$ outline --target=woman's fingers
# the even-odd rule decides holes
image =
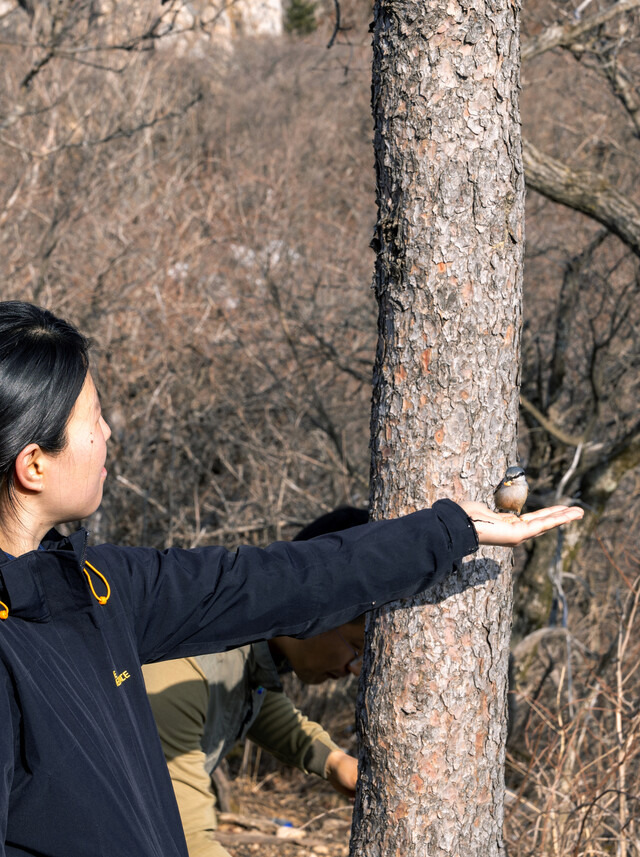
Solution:
[[[520,544],[528,539],[536,537],[560,525],[580,520],[585,513],[580,507],[554,506],[528,513],[521,516],[497,513],[480,503],[472,502],[460,503],[473,522],[481,544],[500,546],[514,546]]]

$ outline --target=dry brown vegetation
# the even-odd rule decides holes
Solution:
[[[368,110],[364,93],[365,63],[346,78],[339,62],[299,42],[238,44],[232,57],[175,61],[169,50],[107,51],[90,55],[90,66],[65,57],[46,64],[26,88],[21,83],[37,63],[38,49],[26,53],[6,47],[3,157],[3,296],[32,298],[72,317],[94,340],[95,369],[114,434],[109,486],[98,527],[102,537],[133,542],[194,544],[208,538],[236,544],[240,537],[261,541],[292,535],[295,528],[341,501],[366,502],[368,405],[373,332],[368,241],[374,219],[372,175],[362,164],[370,163]],[[8,30],[30,39],[26,18],[19,10],[5,22]]]
[[[235,43],[233,51],[178,57],[159,36],[174,4],[138,3],[133,17],[124,3],[61,2],[36,8],[33,20],[19,7],[5,10],[0,21],[0,257],[3,274],[1,297],[33,299],[72,319],[93,338],[95,372],[113,431],[108,486],[102,510],[90,524],[96,538],[148,545],[257,542],[290,537],[301,524],[340,503],[367,503],[370,370],[376,337],[370,242],[375,217],[367,3],[342,5],[343,31],[330,51],[331,5],[315,36]],[[547,503],[559,492],[585,503],[589,515],[579,535],[570,531],[560,545],[554,535],[519,555],[514,644],[514,714],[507,775],[512,798],[507,809],[506,837],[510,855],[640,855],[638,816],[639,582],[638,259],[636,250],[599,222],[532,192],[528,195],[521,454],[534,484],[533,503]],[[544,52],[524,62],[522,112],[526,140],[571,169],[586,185],[617,191],[640,206],[638,121],[639,13],[631,10],[600,25],[572,45]],[[524,9],[523,42],[529,41],[557,22],[573,27],[572,10],[548,2]],[[311,801],[312,788],[263,767],[258,775],[283,788],[268,790],[275,816],[279,801]],[[335,702],[321,715],[341,730],[351,702]],[[614,6],[609,0],[585,6],[584,17]]]

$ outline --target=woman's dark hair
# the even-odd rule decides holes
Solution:
[[[37,443],[45,452],[54,453],[62,451],[66,444],[66,427],[70,414],[83,386],[88,369],[88,341],[69,323],[56,317],[48,311],[25,302],[8,301],[0,303],[0,493],[10,500],[13,496],[16,457],[28,443]]]

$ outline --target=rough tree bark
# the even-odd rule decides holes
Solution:
[[[518,102],[519,64],[518,7],[509,0],[418,0],[377,0],[374,15],[373,103],[379,215],[374,244],[377,254],[375,286],[379,303],[379,340],[374,379],[372,426],[372,508],[374,516],[393,517],[430,504],[440,497],[488,499],[507,465],[516,463],[524,192]],[[508,550],[485,550],[437,590],[420,599],[378,612],[370,622],[358,717],[361,743],[361,781],[355,807],[351,857],[482,856],[502,855],[503,766],[506,723],[507,668],[511,611],[511,558]]]

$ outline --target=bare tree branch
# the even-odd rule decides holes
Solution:
[[[581,212],[593,218],[605,226],[627,244],[636,255],[640,257],[640,208],[625,195],[612,187],[603,176],[587,170],[573,170],[540,151],[526,140],[523,144],[523,160],[525,168],[527,186],[552,200]]]
[[[40,152],[20,146],[5,138],[0,135],[0,144],[25,153],[35,159],[43,159],[63,150],[84,149],[88,147],[99,146],[121,138],[129,138],[142,131],[181,117],[202,100],[202,93],[196,93],[191,100],[177,109],[141,122],[131,127],[118,126],[102,137],[91,139],[85,139],[78,142],[64,142],[59,145]]]
[[[285,838],[259,833],[229,833],[217,831],[212,834],[212,841],[217,841],[224,845],[232,846],[244,844],[281,845],[285,842],[288,844],[303,845],[310,848],[317,847],[327,848],[335,844],[330,840],[324,839],[317,837],[309,837],[304,835],[304,832],[296,833]]]
[[[569,434],[553,423],[531,402],[522,394],[520,396],[520,405],[533,416],[536,420],[547,432],[558,440],[567,445],[577,447],[582,445],[585,439],[584,435],[577,436]]]
[[[634,126],[636,136],[640,136],[640,101],[637,96],[631,79],[631,75],[616,57],[610,62],[603,64],[605,74],[610,81],[614,93],[617,99],[621,102]]]
[[[533,38],[522,43],[521,58],[524,61],[557,47],[568,47],[576,42],[587,33],[619,15],[640,7],[640,0],[620,0],[609,8],[601,12],[575,24],[556,24],[549,27]]]
[[[341,10],[339,0],[334,0],[335,14],[335,23],[333,31],[330,39],[327,45],[327,49],[330,49],[333,45],[338,34],[341,29]]]
[[[588,468],[583,472],[580,483],[580,496],[592,507],[596,510],[596,519],[603,511],[609,498],[619,486],[620,482],[628,472],[640,464],[640,423],[637,423],[613,449],[609,451],[597,465]]]

